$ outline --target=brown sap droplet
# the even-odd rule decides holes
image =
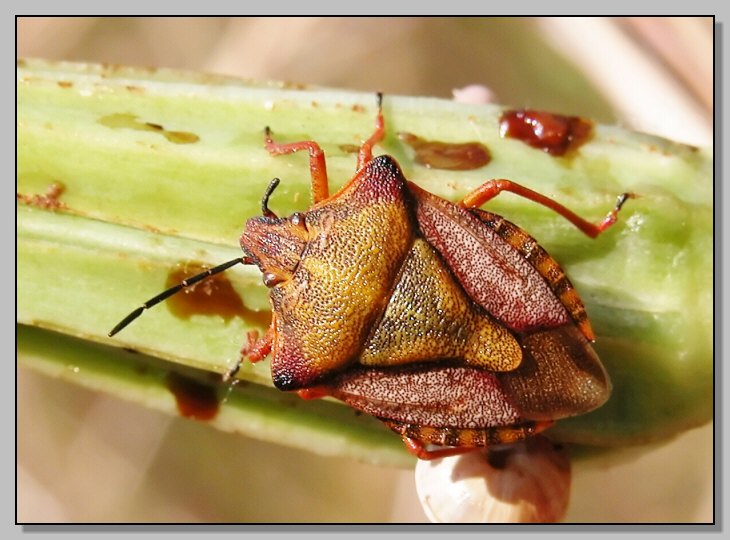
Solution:
[[[186,320],[193,315],[218,315],[227,321],[234,317],[239,317],[252,324],[267,327],[270,322],[270,314],[266,311],[254,311],[245,307],[240,297],[233,287],[229,279],[223,274],[216,274],[170,297],[166,303],[173,315]],[[179,263],[168,275],[165,287],[169,288],[180,283],[184,280],[207,270],[209,266],[199,263]]]
[[[591,137],[594,123],[576,116],[565,116],[548,112],[526,109],[504,111],[500,118],[500,135],[504,137],[515,138],[531,146],[542,150],[554,156],[563,156],[568,152],[576,149]]]
[[[166,378],[166,385],[175,397],[178,410],[183,417],[204,421],[210,420],[216,416],[219,410],[220,402],[216,390],[214,386],[202,383],[194,379],[174,372],[169,372]]]
[[[136,115],[125,113],[115,113],[101,117],[98,121],[100,124],[113,129],[133,129],[141,131],[150,131],[158,133],[163,136],[169,141],[176,144],[189,144],[199,141],[199,136],[193,133],[180,131],[168,131],[162,125],[150,122],[142,122],[138,120]]]
[[[60,182],[53,182],[48,188],[44,194],[35,194],[29,195],[16,193],[16,199],[26,204],[46,209],[54,210],[66,208],[65,204],[59,200],[65,189],[65,185]]]
[[[413,134],[401,131],[397,136],[416,151],[415,158],[416,162],[430,168],[449,170],[473,170],[484,166],[491,161],[491,156],[487,147],[477,142],[455,143],[448,143],[436,141],[427,141]]]

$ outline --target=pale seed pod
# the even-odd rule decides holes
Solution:
[[[457,456],[430,461],[418,461],[415,474],[416,487],[421,504],[431,522],[498,523],[549,523],[561,521],[566,512],[570,494],[571,468],[567,450],[550,442],[547,438],[539,436],[521,442],[488,449],[480,449]]]

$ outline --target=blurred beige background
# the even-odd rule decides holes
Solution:
[[[487,86],[498,103],[547,109],[616,123],[698,145],[712,145],[713,85],[713,19],[493,18],[314,18],[19,18],[17,25],[18,56],[186,69],[390,93],[450,97],[453,89],[474,83]],[[167,416],[19,369],[18,378],[18,520],[22,522],[272,521],[425,522],[415,495],[412,472],[381,469],[344,460],[326,459],[212,430],[205,425]],[[712,519],[712,428],[708,425],[653,449],[628,450],[609,461],[596,459],[577,466],[568,521],[634,521],[639,507],[643,521],[707,521]],[[602,493],[600,509],[595,504],[595,493]]]

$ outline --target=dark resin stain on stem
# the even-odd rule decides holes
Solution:
[[[220,315],[226,322],[236,316],[242,319],[248,323],[263,327],[268,327],[270,320],[270,313],[266,311],[255,311],[247,308],[227,277],[222,274],[216,274],[184,290],[180,293],[171,297],[166,303],[172,314],[182,319],[187,319],[194,315]],[[169,272],[165,287],[169,288],[209,268],[205,264],[188,262],[178,264]]]
[[[179,413],[184,417],[201,421],[207,421],[213,419],[218,413],[220,406],[220,401],[215,387],[211,385],[200,382],[192,378],[173,372],[169,372],[166,378],[166,386],[174,395]]]
[[[514,138],[554,156],[563,156],[570,152],[575,150],[591,138],[593,130],[593,123],[577,116],[565,116],[548,112],[527,109],[507,110],[501,115],[499,125],[502,138]]]
[[[114,113],[100,118],[98,122],[107,127],[114,129],[132,129],[140,131],[149,131],[158,133],[163,136],[169,141],[176,144],[188,144],[197,142],[200,140],[199,136],[191,132],[179,131],[171,131],[166,129],[160,124],[149,122],[144,122],[137,119],[136,115],[125,113]]]
[[[429,168],[461,171],[477,169],[487,165],[491,160],[491,155],[487,147],[478,142],[452,143],[425,140],[413,134],[405,132],[400,132],[397,137],[415,150],[415,161]]]

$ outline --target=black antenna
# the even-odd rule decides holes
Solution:
[[[279,184],[280,180],[279,178],[273,178],[266,189],[263,197],[261,203],[261,207],[263,215],[270,218],[277,218],[276,214],[268,208],[268,203],[269,199],[273,192]]]
[[[161,302],[180,291],[193,285],[209,277],[222,272],[237,264],[250,264],[250,260],[244,256],[229,261],[209,269],[184,280],[180,283],[166,290],[149,300],[133,311],[121,321],[109,332],[108,336],[112,337],[141,315],[145,310]]]

